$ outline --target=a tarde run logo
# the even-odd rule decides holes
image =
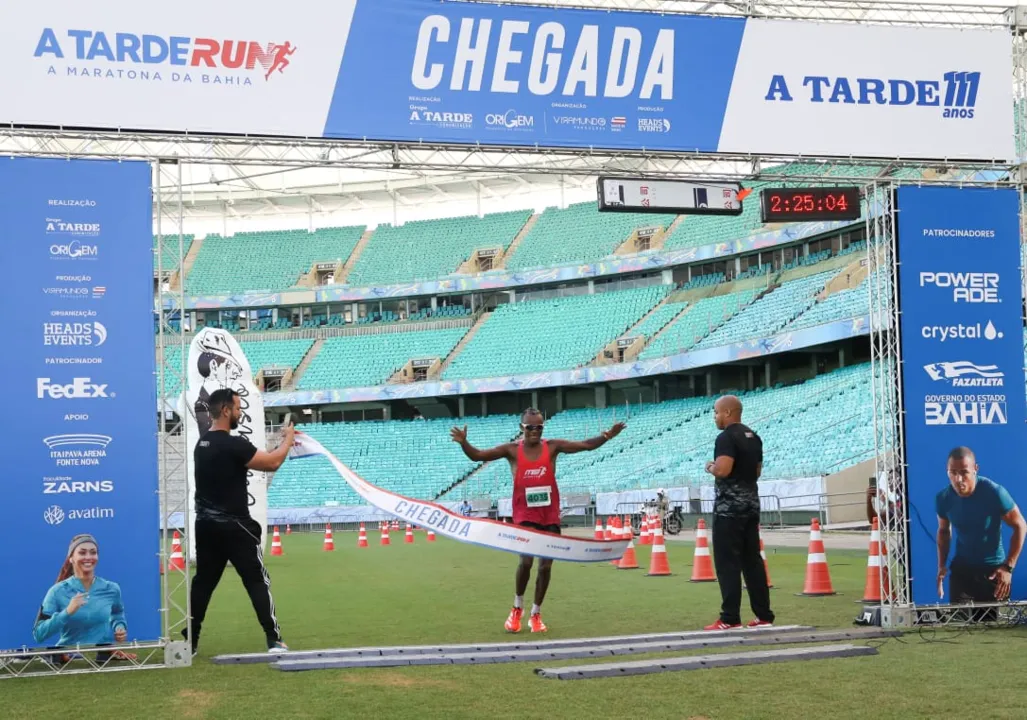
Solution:
[[[253,86],[255,80],[268,81],[285,71],[297,49],[290,41],[276,42],[206,37],[169,36],[88,29],[60,29],[47,27],[42,29],[35,46],[34,57],[46,63],[46,75],[75,78],[236,86]]]

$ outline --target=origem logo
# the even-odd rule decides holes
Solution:
[[[49,247],[50,259],[69,260],[81,259],[92,260],[98,258],[98,246],[81,243],[76,240],[66,244],[53,244]]]
[[[276,71],[280,73],[291,63],[289,59],[298,49],[288,41],[282,43],[232,39],[218,39],[207,37],[165,36],[119,32],[109,33],[99,30],[75,29],[59,30],[47,27],[42,29],[33,56],[51,61],[104,62],[113,64],[154,66],[165,65],[175,68],[210,68],[228,70],[255,70],[258,65],[265,70],[265,80],[269,80]]]
[[[981,73],[976,71],[951,71],[943,73],[940,79],[894,79],[816,75],[809,75],[789,80],[783,75],[772,75],[764,100],[772,102],[795,102],[795,96],[810,103],[839,103],[844,104],[931,107],[941,108],[943,118],[970,119],[974,117],[976,102],[981,80]]]
[[[107,384],[96,384],[88,377],[76,377],[71,383],[65,384],[51,383],[51,378],[37,378],[37,399],[47,398],[54,399],[90,399],[115,397],[114,393],[107,394]]]
[[[486,114],[485,119],[486,126],[491,127],[498,127],[507,129],[524,130],[529,130],[534,128],[534,116],[518,114],[516,110],[508,110],[504,113],[494,113]]]

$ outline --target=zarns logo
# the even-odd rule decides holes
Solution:
[[[794,94],[811,103],[935,107],[942,109],[942,118],[973,119],[981,77],[981,72],[951,71],[944,73],[941,79],[919,80],[839,77],[808,75],[790,85],[784,75],[773,75],[765,98],[766,101],[794,102]]]

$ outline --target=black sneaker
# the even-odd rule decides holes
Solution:
[[[198,643],[199,639],[198,634],[193,633],[191,642],[191,646],[192,656],[195,657],[198,652]],[[180,631],[184,641],[188,639],[188,634],[187,629],[184,628]]]

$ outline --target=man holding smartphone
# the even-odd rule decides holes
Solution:
[[[269,653],[280,653],[289,650],[282,639],[270,590],[270,579],[262,559],[262,528],[248,513],[247,470],[274,472],[283,464],[294,441],[294,429],[290,422],[285,425],[281,444],[272,452],[258,449],[244,437],[230,434],[238,427],[241,416],[240,399],[236,391],[227,388],[214,391],[207,402],[212,423],[210,429],[202,435],[194,450],[196,521],[195,525],[196,571],[191,590],[191,639],[193,654],[197,650],[201,629],[209,603],[228,562],[232,563],[243,583],[265,634]]]

